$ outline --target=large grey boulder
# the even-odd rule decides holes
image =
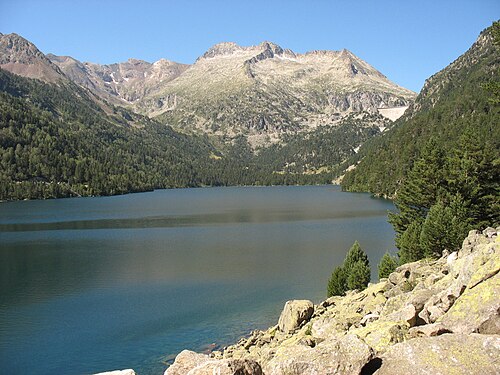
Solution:
[[[447,313],[443,315],[440,321],[446,328],[455,333],[461,333],[465,334],[475,332],[489,334],[500,334],[500,301],[499,297],[500,293],[500,274],[497,275],[477,285],[473,288],[467,289],[465,291],[450,309]]]
[[[476,375],[495,375],[500,373],[500,335],[487,335],[473,334],[469,335],[453,334],[444,334],[439,336],[418,338],[394,345],[381,357],[383,363],[375,375],[396,375],[405,374],[436,375],[463,374]]]
[[[185,350],[178,354],[173,364],[165,371],[164,375],[211,375],[215,374],[220,375],[262,375],[262,370],[259,364],[252,360],[229,360],[225,359],[219,360],[211,358],[207,355],[197,353],[187,350]]]
[[[284,333],[291,333],[301,326],[302,322],[307,322],[313,314],[314,310],[314,306],[312,302],[308,300],[290,300],[292,301],[287,301],[281,314],[279,319],[278,326],[280,331]]]
[[[320,343],[313,347],[299,343],[295,344],[285,344],[278,348],[273,358],[262,367],[266,375],[328,375],[333,374],[342,375],[359,374],[366,363],[370,361],[373,356],[373,352],[369,346],[355,335],[347,335],[340,337],[333,337]]]

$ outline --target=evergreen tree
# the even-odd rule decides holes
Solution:
[[[395,200],[395,204],[399,212],[389,214],[389,221],[394,227],[396,234],[396,244],[398,240],[405,233],[410,224],[416,220],[424,220],[430,208],[437,200],[445,190],[446,185],[444,174],[445,154],[434,138],[431,138],[422,151],[422,155],[414,164],[405,182],[398,193]]]
[[[396,257],[390,255],[387,251],[382,258],[378,265],[378,275],[379,279],[386,278],[390,275],[390,273],[394,272],[397,267],[398,263]]]
[[[344,261],[343,266],[346,274],[349,274],[351,270],[355,263],[360,262],[369,267],[369,262],[368,258],[366,254],[362,249],[358,241],[355,241],[348,252]]]
[[[458,196],[454,196],[449,204],[445,204],[441,201],[432,206],[426,219],[422,226],[420,237],[420,244],[426,257],[439,257],[444,249],[452,250],[457,250],[460,246],[463,239],[467,234],[470,228],[469,221],[467,214],[467,210],[464,206],[464,201]]]
[[[500,186],[498,181],[500,174],[500,160],[495,160],[494,146],[490,142],[482,143],[473,129],[469,125],[460,138],[458,144],[450,153],[447,163],[447,173],[448,193],[453,194],[459,194],[463,199],[463,205],[467,208],[469,217],[476,227],[484,227],[488,225],[496,226],[500,221]]]
[[[402,235],[396,238],[396,245],[399,250],[398,254],[401,264],[416,261],[424,257],[424,252],[420,244],[420,236],[422,228],[422,223],[421,219],[417,219],[410,224]]]
[[[370,280],[370,269],[368,265],[362,261],[356,261],[352,266],[349,273],[347,280],[347,286],[348,290],[354,290],[356,289],[361,290],[366,288]]]
[[[343,296],[347,289],[347,279],[346,275],[342,266],[340,266],[335,268],[328,282],[327,291],[327,297],[336,296]]]
[[[327,296],[342,295],[348,290],[355,289],[364,289],[370,280],[370,269],[368,257],[361,247],[357,240],[355,242],[348,252],[342,266],[336,267],[332,273],[327,286]]]

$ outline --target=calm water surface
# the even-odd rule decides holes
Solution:
[[[200,351],[212,343],[225,346],[254,329],[262,329],[275,324],[285,300],[305,297],[317,302],[325,296],[326,283],[333,267],[340,263],[356,238],[368,254],[373,268],[386,250],[393,247],[393,232],[386,220],[386,211],[393,208],[392,202],[371,198],[365,194],[341,193],[337,186],[315,187],[214,188],[167,190],[113,197],[0,203],[0,374],[85,374],[113,369],[134,368],[139,375],[162,374],[167,361],[184,348]]]

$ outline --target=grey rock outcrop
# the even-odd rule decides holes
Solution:
[[[500,335],[487,335],[473,334],[469,335],[453,334],[445,334],[435,337],[419,338],[392,346],[382,357],[382,364],[376,375],[389,375],[412,374],[416,373],[424,375],[447,375],[451,374],[490,375],[498,374],[500,367],[499,357],[500,345]]]
[[[285,306],[281,314],[279,319],[278,326],[281,332],[287,333],[291,333],[301,326],[302,323],[308,321],[311,317],[314,311],[314,306],[312,302],[307,300],[295,300],[286,302]]]
[[[206,355],[185,350],[176,357],[174,364],[167,369],[164,375],[210,375],[214,374],[221,375],[262,375],[262,370],[259,364],[252,360],[215,360]]]

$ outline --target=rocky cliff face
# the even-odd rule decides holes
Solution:
[[[403,265],[387,278],[371,285],[364,291],[353,291],[342,297],[332,297],[315,306],[309,301],[288,301],[277,325],[265,331],[255,331],[252,335],[221,351],[206,355],[183,350],[177,357],[174,364],[166,370],[165,375],[240,374],[292,375],[353,374],[500,374],[500,274],[500,229],[487,228],[483,233],[471,230],[460,251],[447,254],[435,261],[424,260]]]
[[[0,34],[0,68],[4,69],[12,73],[20,75],[29,78],[39,79],[46,82],[55,83],[61,80],[67,79],[60,69],[47,58],[34,44],[14,33],[10,34]]]
[[[155,93],[158,85],[164,84],[176,78],[186,70],[188,65],[178,63],[162,59],[152,64],[143,60],[131,59],[125,62],[108,65],[101,65],[87,62],[83,63],[68,56],[57,56],[49,53],[47,57],[62,70],[66,76],[76,83],[90,90],[99,96],[116,104],[124,106],[128,106],[146,96]]]

